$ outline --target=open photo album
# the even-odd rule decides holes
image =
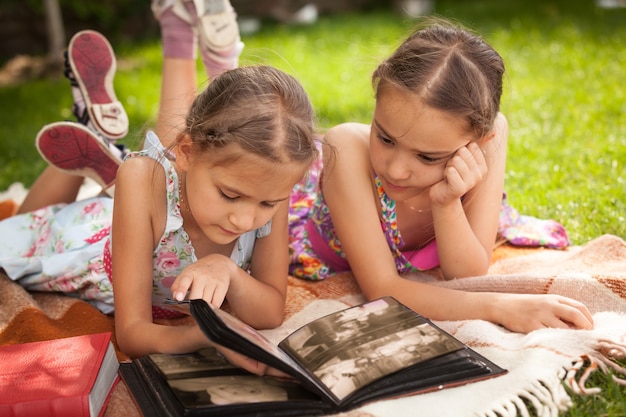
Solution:
[[[373,401],[443,389],[501,375],[506,371],[391,297],[385,297],[327,315],[311,322],[293,332],[276,345],[272,343],[260,333],[223,310],[211,308],[204,300],[190,300],[190,311],[208,338],[216,343],[262,362],[289,375],[283,378],[256,376],[232,365],[215,348],[208,348],[186,355],[149,355],[122,365],[121,372],[144,415],[161,415],[165,413],[178,416],[233,415],[322,415],[349,410]]]

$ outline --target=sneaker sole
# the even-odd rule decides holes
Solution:
[[[222,53],[229,53],[235,48],[240,41],[240,34],[235,12],[228,0],[194,0],[198,14],[198,27],[200,34],[200,39],[202,44],[219,55]]]
[[[39,132],[36,138],[36,147],[43,158],[51,165],[68,174],[82,176],[91,178],[104,188],[108,188],[114,184],[116,176],[121,160],[111,153],[107,145],[102,142],[92,131],[80,124],[71,122],[58,122],[44,126]]]
[[[115,95],[113,81],[116,69],[116,61],[112,47],[106,38],[96,31],[86,30],[74,35],[69,43],[68,52],[68,60],[84,99],[89,116],[95,127],[103,136],[113,140],[123,138],[128,132],[128,117],[124,108]]]

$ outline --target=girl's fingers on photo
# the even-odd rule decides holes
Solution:
[[[228,286],[228,282],[213,276],[201,276],[197,275],[198,270],[194,270],[192,275],[187,272],[187,274],[179,276],[180,281],[180,285],[176,287],[176,291],[183,291],[188,292],[188,299],[203,299],[214,307],[219,308],[223,302]],[[172,287],[174,290],[174,285]]]
[[[220,280],[211,280],[209,284],[204,286],[201,297],[202,298],[216,308],[219,308],[222,304],[226,296],[229,287],[227,281],[226,283]],[[190,294],[194,292],[193,287]]]
[[[184,300],[186,295],[190,288],[192,283],[192,278],[184,274],[184,272],[178,276],[175,280],[171,287],[172,294],[172,298],[175,300],[180,301]]]

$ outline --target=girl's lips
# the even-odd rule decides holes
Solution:
[[[222,231],[224,233],[231,236],[238,236],[242,233],[234,232],[233,232],[220,226],[219,227]]]
[[[384,188],[385,188],[392,191],[400,192],[404,191],[408,189],[408,187],[398,186],[392,183],[385,179],[383,179],[383,184]]]

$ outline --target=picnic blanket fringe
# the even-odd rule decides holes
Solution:
[[[564,368],[562,372],[551,377],[535,381],[529,386],[509,397],[492,406],[492,409],[480,414],[480,417],[529,417],[533,415],[540,417],[557,417],[572,406],[572,401],[570,393],[584,396],[601,394],[602,388],[587,386],[589,377],[599,370],[605,374],[612,373],[611,377],[614,382],[626,387],[626,368],[616,361],[626,359],[626,345],[607,340],[599,340],[594,351],[584,354],[569,367]],[[534,414],[531,414],[531,407]]]
[[[572,366],[567,372],[565,380],[566,385],[576,394],[585,395],[592,395],[601,393],[601,389],[597,387],[590,388],[586,386],[588,380],[591,375],[598,370],[606,374],[613,372],[611,376],[612,380],[619,385],[626,386],[626,368],[618,363],[617,360],[626,358],[626,345],[617,343],[609,340],[599,340],[595,351],[582,355]]]
[[[558,417],[560,412],[566,411],[570,407],[572,403],[571,399],[560,378],[556,375],[547,379],[533,381],[531,385],[515,393],[510,397],[501,401],[497,404],[493,405],[492,409],[480,414],[480,417],[531,417],[530,407],[534,409],[534,415],[541,417]]]

